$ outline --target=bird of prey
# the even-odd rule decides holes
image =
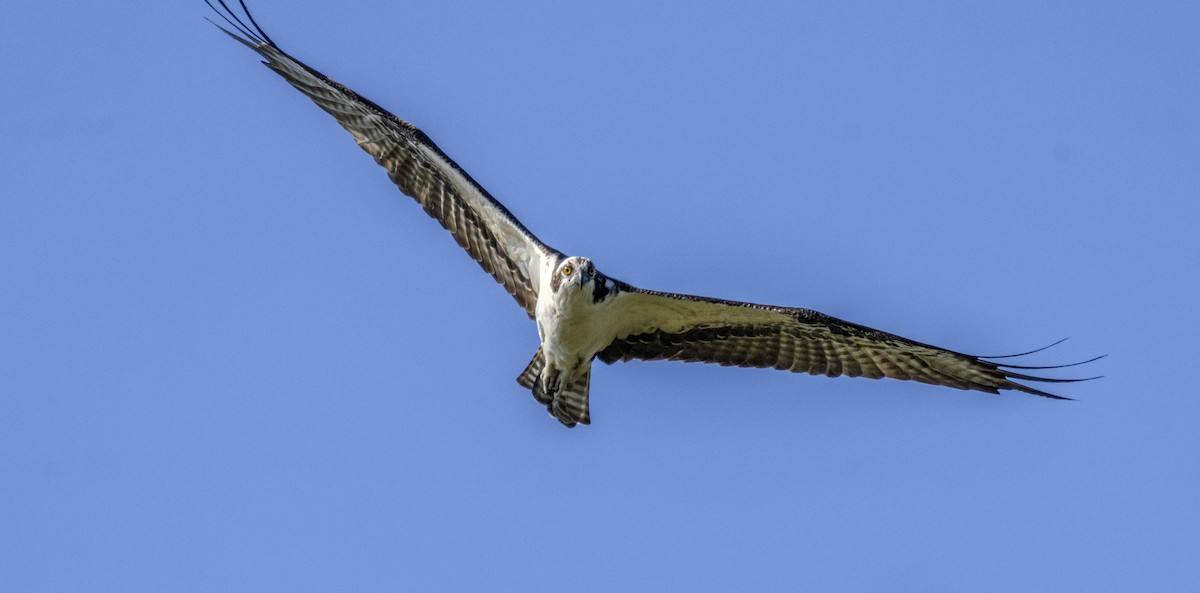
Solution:
[[[640,289],[606,275],[587,257],[569,256],[543,243],[420,130],[285,52],[262,30],[240,0],[241,12],[232,11],[224,0],[206,1],[233,30],[217,26],[265,59],[264,64],[326,111],[384,168],[394,184],[441,224],[480,266],[497,280],[536,323],[541,344],[516,381],[566,427],[590,423],[589,390],[592,361],[669,360],[776,369],[817,375],[899,379],[990,393],[1012,390],[1050,398],[1067,399],[1018,382],[1064,382],[1080,380],[1047,378],[1022,372],[1073,365],[1033,367],[998,363],[995,357],[972,356],[912,340],[805,309],[764,305]]]

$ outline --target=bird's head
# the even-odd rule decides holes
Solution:
[[[596,279],[598,273],[590,259],[576,256],[567,258],[560,263],[556,270],[552,283],[556,290],[560,286],[574,286],[582,288]]]

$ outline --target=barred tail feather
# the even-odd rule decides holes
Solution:
[[[546,362],[542,349],[539,347],[532,359],[524,370],[515,380],[522,386],[535,392],[535,398],[540,390],[539,379]],[[539,402],[544,404],[548,401],[542,401],[539,397]]]
[[[564,426],[571,428],[578,424],[590,424],[589,400],[590,378],[590,367],[583,369],[572,384],[558,393],[548,407],[550,414],[559,420]]]
[[[557,419],[565,426],[570,428],[580,424],[590,424],[590,417],[588,397],[590,386],[590,366],[581,370],[570,386],[565,387],[555,395],[546,393],[543,389],[541,375],[547,363],[543,351],[539,348],[528,365],[516,380],[521,386],[530,390],[536,401],[546,406],[549,414]]]

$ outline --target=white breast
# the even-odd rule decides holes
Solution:
[[[536,316],[543,352],[554,365],[561,368],[572,368],[580,362],[589,361],[597,352],[611,343],[615,336],[611,317],[614,313],[613,297],[594,304],[592,286],[586,285],[582,288],[572,284],[564,284],[556,294],[548,286],[539,293]]]

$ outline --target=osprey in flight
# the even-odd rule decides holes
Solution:
[[[234,31],[218,27],[265,58],[264,63],[333,117],[387,172],[392,181],[451,233],[457,243],[507,290],[535,323],[542,343],[516,381],[566,427],[590,423],[588,396],[592,361],[670,360],[777,369],[817,375],[899,379],[991,393],[1013,390],[1050,398],[1066,399],[1015,381],[1068,382],[1080,379],[1054,379],[1017,372],[1066,366],[1036,367],[1001,364],[987,358],[963,354],[838,319],[807,309],[771,306],[639,289],[601,273],[589,258],[566,255],[540,241],[419,129],[289,55],[270,39],[239,0],[245,21],[222,0],[218,0],[221,10],[206,0]]]

